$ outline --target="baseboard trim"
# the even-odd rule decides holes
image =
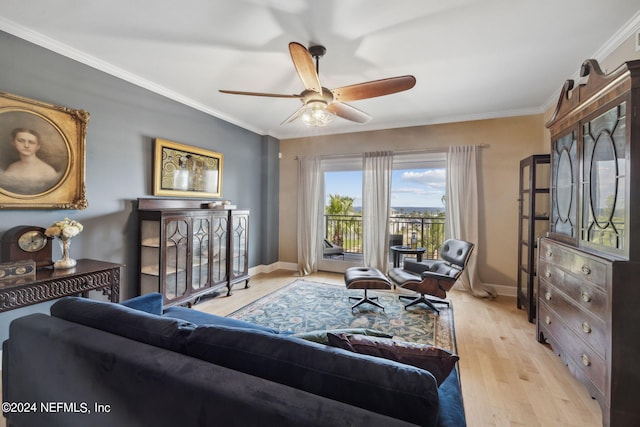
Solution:
[[[513,297],[515,298],[517,295],[517,290],[516,288],[512,286],[502,285],[497,285],[491,284],[491,285],[496,291],[498,295],[502,296]]]
[[[270,273],[277,270],[286,270],[297,271],[297,264],[293,263],[279,261],[274,263],[267,265],[262,264],[254,267],[249,268],[249,275],[251,276],[262,273]]]

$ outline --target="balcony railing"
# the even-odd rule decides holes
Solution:
[[[427,248],[422,258],[429,259],[437,259],[439,250],[444,240],[445,217],[392,216],[388,224],[390,237],[388,245],[410,245],[414,232],[417,240],[417,246]],[[362,215],[325,215],[325,237],[335,244],[343,247],[345,253],[362,254]]]

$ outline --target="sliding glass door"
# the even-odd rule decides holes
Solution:
[[[319,269],[325,271],[343,272],[349,267],[363,265],[362,258],[362,161],[361,157],[346,157],[337,159],[327,159],[322,161],[323,187],[323,204],[322,229],[323,240],[318,262]]]
[[[389,245],[410,245],[412,236],[415,236],[417,246],[425,247],[425,258],[437,258],[439,249],[444,238],[446,170],[446,153],[401,153],[394,155],[394,161],[391,188],[391,209],[389,221]],[[321,229],[323,250],[319,251],[318,268],[323,271],[344,272],[347,267],[363,265],[362,242],[362,155],[326,159],[322,159],[322,192],[323,214],[321,218],[322,224],[317,224]]]

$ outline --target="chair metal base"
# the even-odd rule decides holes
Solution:
[[[421,303],[425,304],[432,309],[439,315],[439,309],[434,305],[437,303],[445,304],[448,306],[450,305],[449,301],[444,300],[440,299],[431,299],[427,298],[424,294],[419,295],[418,297],[414,296],[400,295],[398,299],[405,299],[411,301],[405,305],[405,309],[414,305]]]
[[[368,297],[367,293],[367,289],[364,289],[364,297],[361,298],[357,297],[349,297],[349,301],[353,299],[358,301],[356,304],[351,307],[352,310],[361,305],[365,303],[368,303],[382,309],[384,312],[384,308],[381,304],[377,303],[378,297]]]

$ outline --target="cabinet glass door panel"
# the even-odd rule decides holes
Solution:
[[[531,184],[533,184],[528,181],[531,175],[531,165],[527,164],[521,166],[520,175],[520,179],[521,191],[529,191],[531,188]]]
[[[166,251],[165,278],[165,296],[170,300],[184,295],[187,291],[187,287],[188,251],[189,234],[188,233],[188,222],[182,218],[178,220],[167,220],[165,223],[165,241],[167,245]]]
[[[233,254],[232,271],[235,277],[244,274],[247,261],[247,248],[246,246],[247,240],[246,236],[248,224],[248,217],[246,216],[236,215],[238,216],[233,216]]]
[[[582,175],[583,194],[581,240],[587,243],[612,249],[616,252],[625,252],[625,164],[626,110],[624,102],[583,125],[583,155],[584,159]]]
[[[528,221],[529,217],[530,207],[531,200],[530,202],[530,197],[528,197],[528,192],[524,193],[521,201],[521,216],[525,218],[525,221]]]
[[[567,236],[573,238],[577,238],[577,192],[578,188],[577,183],[577,148],[576,133],[573,132],[560,138],[553,143],[552,162],[553,166],[552,173],[552,206],[550,222],[550,231],[554,233]]]
[[[227,252],[227,237],[228,221],[227,217],[217,216],[212,219],[213,223],[212,232],[212,240],[213,238],[212,247],[213,252],[212,257],[212,267],[211,269],[213,282],[218,283],[227,280],[227,260],[226,256]]]
[[[550,201],[548,187],[546,192],[537,192],[534,197],[535,197],[535,216],[536,218],[548,221],[549,217],[549,208],[550,206],[549,199]]]
[[[194,290],[198,290],[203,287],[208,285],[209,275],[209,232],[210,222],[209,218],[199,218],[195,217],[193,221],[193,230],[192,234],[193,244],[192,267],[192,272],[191,285]]]
[[[141,240],[140,257],[140,282],[141,293],[144,294],[152,292],[160,292],[159,269],[160,248],[159,221],[142,220],[140,224],[140,236]]]

